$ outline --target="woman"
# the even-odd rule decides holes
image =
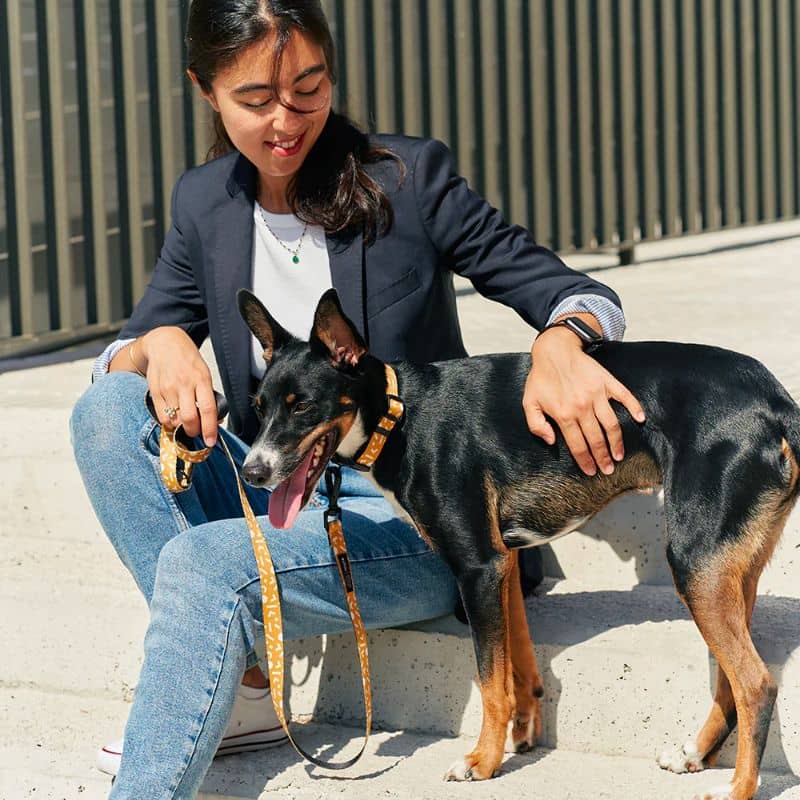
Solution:
[[[383,359],[434,360],[465,356],[456,316],[452,271],[469,277],[482,294],[513,307],[537,329],[572,314],[608,338],[621,338],[625,322],[613,291],[568,268],[521,229],[508,224],[454,173],[449,152],[441,143],[402,137],[364,136],[330,109],[335,66],[331,36],[318,2],[310,0],[194,0],[187,29],[189,75],[218,116],[217,159],[182,176],[174,189],[171,226],[149,287],[120,336],[95,363],[93,384],[77,404],[70,422],[76,458],[98,518],[149,603],[151,615],[141,676],[125,733],[122,761],[109,746],[100,767],[118,773],[112,798],[194,797],[215,754],[282,742],[256,653],[261,611],[257,570],[230,469],[218,448],[195,472],[192,490],[174,497],[162,486],[158,469],[158,424],[148,417],[142,399],[148,387],[162,425],[180,425],[212,446],[223,435],[240,464],[258,429],[248,398],[265,367],[258,347],[236,312],[235,291],[250,286],[284,327],[305,339],[319,295],[333,285],[376,356]],[[368,627],[384,627],[450,613],[456,599],[456,586],[444,565],[362,478],[346,469],[341,502],[362,613]],[[641,419],[641,409],[630,393],[583,352],[579,337],[558,326],[536,340],[523,403],[532,433],[553,444],[555,420],[583,471],[609,473],[624,452],[611,397]],[[318,494],[290,531],[272,530],[265,516],[268,492],[248,490],[270,545],[280,585],[286,639],[349,630],[349,620],[319,511],[326,498]],[[197,348],[210,334],[230,407],[229,431],[218,430],[210,373]],[[125,476],[126,492],[117,491],[120,474]]]

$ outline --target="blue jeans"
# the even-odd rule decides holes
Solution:
[[[93,507],[108,537],[149,603],[150,621],[144,644],[144,661],[127,726],[122,764],[110,797],[116,799],[194,798],[221,740],[245,669],[257,663],[255,651],[263,631],[258,572],[230,464],[219,446],[194,472],[192,489],[174,496],[161,483],[158,462],[159,426],[148,415],[144,404],[145,380],[130,372],[113,372],[91,386],[77,402],[69,422],[76,460]],[[457,598],[456,584],[448,569],[411,526],[400,520],[370,482],[353,470],[344,470],[340,503],[360,608],[367,628],[387,627],[451,613]],[[290,530],[272,529],[266,516],[269,492],[248,487],[248,494],[271,551],[278,578],[286,639],[291,639],[352,630],[338,574],[321,518],[328,499],[318,491]],[[220,429],[240,467],[248,447],[236,437]]]

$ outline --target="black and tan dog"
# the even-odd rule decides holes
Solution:
[[[516,548],[541,544],[574,530],[620,493],[663,485],[667,535],[666,550],[677,588],[718,663],[716,696],[708,719],[693,742],[660,761],[663,768],[694,772],[713,762],[728,734],[738,724],[740,737],[733,783],[705,797],[747,800],[756,793],[761,759],[778,688],[752,644],[749,629],[759,576],[774,548],[799,491],[800,409],[765,367],[751,358],[714,347],[668,343],[605,343],[593,356],[636,395],[647,413],[646,423],[637,423],[617,405],[627,455],[611,476],[581,473],[560,436],[552,447],[528,432],[521,401],[531,356],[524,354],[492,355],[424,365],[394,364],[406,416],[390,435],[371,471],[372,479],[448,563],[456,577],[473,636],[483,707],[482,729],[476,748],[448,770],[448,779],[490,779],[500,766],[510,722],[512,743],[519,751],[531,747],[540,731],[539,699],[542,691],[519,584]],[[269,504],[273,523],[288,527],[305,502],[330,459],[352,464],[389,411],[386,365],[371,356],[331,290],[320,299],[309,343],[295,339],[280,327],[250,292],[239,292],[240,313],[263,347],[269,367],[253,399],[262,427],[244,463],[243,476],[254,486],[278,485]]]

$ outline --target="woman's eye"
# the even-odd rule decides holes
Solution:
[[[314,96],[319,90],[319,85],[311,90],[305,91],[297,90],[297,94],[304,97]]]
[[[242,103],[247,107],[253,109],[260,109],[265,107],[271,102],[271,98],[259,103],[246,102]]]
[[[308,412],[313,407],[313,403],[309,401],[298,401],[293,405],[292,410],[292,414],[302,414]]]

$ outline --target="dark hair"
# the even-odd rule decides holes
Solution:
[[[398,157],[388,149],[371,144],[366,135],[344,116],[331,112],[322,133],[291,182],[287,199],[294,214],[304,222],[321,226],[328,232],[336,232],[351,228],[362,228],[368,244],[391,227],[393,216],[391,205],[382,187],[365,171],[365,165],[388,159],[397,162],[401,181],[405,171]],[[271,33],[276,33],[273,79],[275,85],[285,47],[293,31],[300,31],[323,49],[330,81],[336,83],[336,59],[332,36],[319,0],[193,0],[189,12],[186,34],[187,68],[194,73],[201,88],[208,93],[217,73],[232,63],[243,50],[261,41]],[[214,114],[215,141],[206,158],[215,158],[232,151],[234,147],[218,114]],[[283,99],[276,95],[275,100],[301,114]]]

